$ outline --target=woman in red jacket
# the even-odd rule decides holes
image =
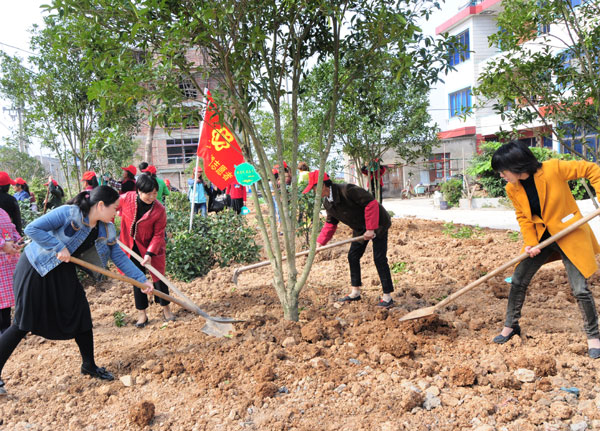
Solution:
[[[241,185],[236,181],[232,183],[230,183],[227,187],[226,195],[227,194],[231,196],[231,208],[238,214],[240,214],[245,201],[246,201],[246,186]]]
[[[149,263],[164,275],[166,263],[166,245],[165,240],[166,212],[164,207],[157,199],[158,190],[159,186],[155,178],[148,174],[143,174],[137,179],[136,186],[137,192],[127,192],[120,197],[121,223],[120,240],[143,258],[141,265],[134,257],[129,258],[145,273],[145,265]],[[135,326],[142,329],[148,322],[146,311],[148,307],[148,297],[138,289],[133,288],[135,304],[138,314],[138,319]],[[158,297],[158,301],[163,308],[163,319],[172,322],[175,318],[169,307],[169,302]],[[169,294],[168,287],[152,273],[154,288],[164,293]]]

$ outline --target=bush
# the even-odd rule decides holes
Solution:
[[[176,278],[183,281],[190,281],[197,277],[203,276],[211,270],[215,261],[211,250],[212,245],[210,240],[196,232],[179,231],[172,236],[167,243],[166,254],[167,254],[166,265],[166,271],[171,274]]]
[[[194,215],[193,219],[192,232],[188,232],[189,224],[189,207],[187,198],[184,194],[185,202],[180,197],[170,198],[173,194],[167,200],[167,271],[176,278],[185,281],[206,275],[215,265],[225,267],[235,263],[250,263],[258,260],[260,248],[254,240],[255,231],[247,225],[246,218],[228,209],[217,214],[210,214],[207,218],[200,215]],[[186,203],[185,207],[179,206]]]
[[[40,213],[32,210],[31,207],[31,202],[27,200],[28,201],[18,201],[19,206],[20,208],[22,224],[23,228],[24,228],[31,222],[37,218],[41,215]]]
[[[445,202],[446,200],[450,206],[455,206],[459,204],[459,201],[462,195],[463,185],[462,180],[458,179],[452,179],[447,181],[441,185],[441,190],[443,194]]]

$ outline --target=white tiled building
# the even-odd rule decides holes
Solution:
[[[497,140],[496,134],[501,130],[510,130],[511,126],[492,110],[493,102],[488,102],[482,108],[472,93],[480,75],[490,59],[503,55],[498,48],[489,44],[488,37],[498,31],[497,16],[502,10],[502,0],[477,0],[466,2],[462,0],[448,0],[422,26],[424,33],[431,35],[440,35],[446,32],[457,37],[468,50],[451,56],[451,62],[456,69],[442,77],[443,82],[431,89],[429,111],[433,121],[439,125],[441,144],[433,153],[430,159],[414,166],[407,166],[392,153],[383,155],[384,163],[392,166],[384,177],[388,197],[399,194],[398,187],[405,187],[408,177],[412,177],[412,186],[417,183],[428,184],[440,183],[453,175],[462,173],[471,158],[478,150],[480,144],[486,140]],[[558,151],[562,151],[558,142],[550,137],[541,137],[547,130],[541,122],[530,124],[521,130],[522,137],[529,140],[531,145],[550,147]],[[541,30],[541,33],[548,32],[559,35],[565,30],[554,24]],[[525,43],[541,47],[545,44],[538,38]],[[471,108],[471,114],[466,117],[462,114],[465,108]],[[556,46],[554,49],[561,51],[567,47]],[[571,0],[574,6],[578,5],[580,0]],[[348,167],[349,172],[354,173],[353,167]]]

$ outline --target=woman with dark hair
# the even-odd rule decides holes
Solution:
[[[58,208],[28,224],[24,232],[34,241],[25,248],[17,265],[14,276],[15,312],[13,324],[0,338],[0,372],[16,347],[28,332],[53,340],[75,339],[82,357],[81,373],[105,380],[114,380],[113,375],[104,368],[98,367],[94,360],[92,322],[90,309],[83,287],[78,279],[75,264],[70,263],[71,256],[78,257],[94,246],[104,266],[111,259],[126,275],[146,284],[145,293],[152,293],[153,287],[140,270],[133,265],[116,243],[116,230],[111,221],[115,215],[118,204],[118,192],[107,186],[100,186],[89,192],[81,192],[65,205]],[[6,393],[0,380],[1,393]]]
[[[15,193],[13,194],[14,198],[18,201],[26,201],[30,199],[30,193],[29,188],[25,180],[20,177],[19,177],[15,179]]]
[[[81,181],[85,183],[85,187],[84,190],[89,191],[93,189],[99,185],[96,174],[94,171],[88,171],[83,174]]]
[[[588,287],[587,280],[597,269],[595,255],[600,251],[600,247],[589,225],[585,224],[564,237],[540,250],[536,245],[582,218],[581,213],[569,188],[568,181],[583,178],[588,179],[596,191],[600,191],[600,167],[593,163],[584,160],[568,161],[553,159],[540,163],[527,146],[518,142],[511,142],[500,147],[492,156],[491,167],[507,181],[506,192],[513,204],[524,241],[523,251],[529,254],[529,258],[520,262],[516,267],[512,277],[504,327],[499,335],[492,340],[496,343],[502,344],[521,332],[519,321],[528,286],[532,278],[540,267],[555,256],[562,258],[573,294],[577,300],[581,311],[588,343],[588,354],[592,359],[600,358],[600,335],[598,327],[598,317],[593,296]]]
[[[144,272],[146,271],[144,266],[149,263],[164,275],[166,264],[166,245],[165,241],[166,213],[164,206],[157,200],[157,196],[159,187],[155,177],[149,174],[141,174],[136,183],[137,192],[129,192],[122,195],[120,200],[121,222],[120,240],[128,247],[144,258],[141,264],[132,256],[130,258],[137,267]],[[135,306],[138,311],[138,319],[135,325],[139,328],[145,327],[148,322],[147,309],[149,304],[147,296],[134,287],[134,296]],[[158,301],[163,308],[163,317],[165,321],[174,321],[175,317],[170,309],[168,301],[158,297]],[[152,274],[154,288],[167,294],[169,293],[168,287],[159,278]]]
[[[0,208],[5,210],[8,214],[12,222],[15,226],[19,234],[23,235],[21,214],[19,205],[17,201],[13,196],[9,194],[10,186],[15,185],[15,181],[11,179],[8,173],[2,171],[0,174]]]
[[[121,181],[120,190],[120,195],[125,193],[136,190],[136,185],[135,187],[136,181],[135,176],[137,172],[136,166],[130,165],[129,166],[120,168],[123,170],[123,176]]]

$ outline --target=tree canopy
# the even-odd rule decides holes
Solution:
[[[568,150],[582,157],[598,160],[598,148],[587,140],[587,135],[600,133],[600,88],[598,84],[598,69],[600,65],[600,28],[598,21],[600,6],[597,2],[584,2],[574,7],[575,2],[559,0],[538,1],[528,0],[503,0],[504,11],[498,16],[499,31],[490,37],[490,43],[499,47],[502,53],[490,60],[480,77],[480,84],[475,91],[489,100],[493,100],[493,107],[503,120],[508,120],[515,131],[536,123],[545,126],[542,130],[553,135]]]

